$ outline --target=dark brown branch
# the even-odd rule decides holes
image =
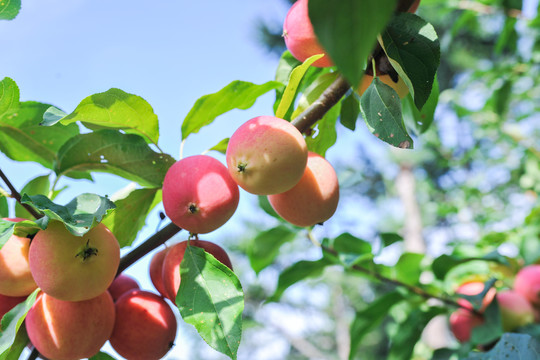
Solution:
[[[294,119],[293,118],[292,123],[300,132],[304,133],[326,114],[333,106],[337,104],[342,97],[346,94],[350,87],[346,80],[340,75],[321,95],[315,102]]]
[[[121,258],[119,266],[117,273],[117,276],[145,255],[167,241],[180,231],[183,230],[171,222],[170,223],[143,242],[143,243]]]
[[[38,350],[34,347],[29,355],[29,356],[27,360],[34,360],[38,359],[40,354],[39,354]]]
[[[0,177],[8,187],[11,192],[11,197],[12,197],[22,206],[36,219],[43,217],[43,213],[37,212],[34,208],[27,204],[23,204],[21,201],[21,196],[20,194],[15,188],[0,168]]]

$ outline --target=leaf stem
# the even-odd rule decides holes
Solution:
[[[34,208],[27,204],[23,204],[21,201],[21,196],[1,169],[0,170],[0,177],[4,182],[7,186],[11,192],[11,197],[15,199],[22,206],[36,219],[43,217],[43,213],[37,212]]]

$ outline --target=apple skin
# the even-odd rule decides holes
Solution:
[[[42,292],[38,296],[37,300],[26,316],[26,327],[30,341],[40,353],[47,358],[58,360],[70,360],[87,358],[96,354],[110,337],[112,333],[115,321],[115,309],[113,299],[106,290],[98,296],[88,300],[75,302],[58,300]]]
[[[153,284],[156,289],[162,296],[167,297],[167,293],[164,286],[163,281],[163,262],[166,255],[170,248],[167,248],[155,253],[150,262],[149,267],[149,273],[151,280]]]
[[[239,199],[239,191],[237,185],[230,175],[226,167],[216,159],[206,155],[195,155],[183,159],[173,164],[166,174],[163,185],[163,203],[165,212],[172,222],[191,233],[201,234],[210,232],[225,224],[234,213],[238,205]]]
[[[507,332],[512,331],[521,326],[534,322],[534,311],[532,306],[527,299],[515,291],[511,290],[505,290],[497,293],[496,297],[500,308],[503,330]]]
[[[105,225],[99,224],[93,228],[81,237],[76,236],[70,233],[61,222],[51,221],[46,229],[38,231],[31,244],[29,252],[29,264],[34,279],[43,292],[60,300],[69,301],[79,301],[93,298],[106,291],[115,278],[120,259],[120,250],[119,245],[115,237]],[[88,254],[93,248],[97,252]]]
[[[451,314],[449,319],[450,325],[450,329],[458,341],[462,343],[470,340],[472,329],[482,324],[483,324],[484,320],[479,316],[464,308],[459,308]]]
[[[121,296],[115,304],[116,312],[116,318],[113,332],[109,340],[112,347],[124,358],[132,360],[146,360],[161,359],[172,348],[176,336],[177,322],[174,314],[167,302],[161,297],[153,293],[142,290],[134,290]]]
[[[286,16],[283,27],[283,35],[285,42],[287,48],[296,59],[303,62],[308,58],[314,55],[321,54],[325,54],[325,56],[311,64],[316,67],[326,67],[333,66],[332,61],[317,39],[308,14],[308,0],[299,0],[291,6]]]
[[[535,306],[540,306],[540,265],[530,265],[522,268],[517,274],[515,278],[514,283],[513,289],[524,297]]]
[[[309,151],[307,165],[304,173],[298,184],[291,189],[283,193],[268,196],[268,200],[276,212],[284,219],[292,224],[303,227],[310,226],[326,221],[335,213],[339,200],[339,185],[336,173],[332,166],[326,159],[315,153]]]
[[[409,92],[408,88],[404,81],[398,76],[398,83],[394,82],[390,76],[386,74],[382,75],[377,74],[377,77],[385,84],[393,88],[397,93],[400,98],[401,99],[405,98]],[[368,74],[364,74],[361,84],[357,91],[357,92],[361,97],[373,80],[373,76]]]
[[[456,291],[457,294],[469,295],[473,296],[479,294],[483,291],[484,287],[484,283],[477,281],[470,281],[462,284]],[[484,311],[486,308],[492,301],[496,294],[496,288],[490,288],[483,299],[482,304],[480,311]],[[467,300],[463,298],[458,298],[457,303],[464,307],[472,310],[473,308],[472,304]]]
[[[129,291],[136,289],[140,289],[138,282],[132,277],[122,273],[115,278],[109,287],[108,290],[114,301],[116,301],[120,296]]]
[[[230,138],[226,153],[227,166],[232,177],[243,189],[253,194],[262,195],[270,195],[284,192],[290,189],[299,182],[304,172],[307,162],[307,145],[301,133],[288,121],[272,116],[259,116],[246,122],[238,128]]]
[[[0,293],[0,321],[4,315],[14,307],[20,303],[26,300],[26,296],[19,297],[15,297],[2,295]]]
[[[15,297],[25,296],[28,295],[37,288],[37,286],[32,276],[29,265],[28,257],[30,242],[29,238],[12,235],[0,250],[0,295]],[[3,218],[6,220],[16,222],[26,220],[21,218]]]
[[[176,298],[180,285],[181,280],[180,275],[180,263],[182,262],[186,248],[188,245],[188,241],[183,241],[171,247],[167,253],[163,261],[162,276],[164,286],[167,298],[176,304]],[[189,245],[198,247],[213,255],[216,259],[228,267],[232,270],[232,264],[225,250],[215,243],[203,240],[190,240]]]
[[[416,0],[411,6],[408,11],[410,13],[415,13],[417,10],[419,6],[420,2],[420,0]]]

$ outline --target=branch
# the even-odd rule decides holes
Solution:
[[[315,102],[294,119],[291,122],[301,133],[305,132],[326,114],[332,107],[338,103],[341,98],[345,95],[350,88],[350,86],[342,76],[339,76],[320,96]]]
[[[177,226],[173,223],[170,223],[150,237],[137,247],[127,254],[121,258],[118,270],[117,271],[117,276],[130,266],[148,253],[167,241],[180,231],[183,230]]]
[[[8,187],[11,192],[11,197],[15,199],[21,205],[36,219],[43,217],[43,213],[37,212],[34,208],[27,204],[23,204],[21,201],[21,196],[20,194],[15,188],[0,168],[0,177]]]
[[[27,360],[37,360],[40,355],[38,351],[35,347],[33,347],[31,352]]]

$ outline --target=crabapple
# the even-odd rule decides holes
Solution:
[[[0,294],[7,296],[16,297],[28,295],[37,288],[37,286],[32,276],[29,265],[28,256],[30,242],[29,238],[12,235],[0,250]],[[6,220],[16,222],[26,220],[19,218],[3,218]]]
[[[183,241],[171,247],[167,253],[163,261],[162,275],[163,283],[167,297],[174,303],[176,302],[176,296],[179,289],[181,280],[180,275],[180,263],[182,262],[186,248],[188,245],[188,241]],[[213,255],[216,259],[228,267],[232,270],[232,264],[225,250],[218,245],[209,241],[199,240],[190,240],[189,245],[198,247]]]
[[[331,60],[325,50],[323,49],[315,35],[308,13],[308,0],[299,0],[292,5],[287,14],[284,22],[283,31],[283,35],[285,42],[287,48],[296,59],[302,62],[313,55],[324,54],[324,56],[311,64],[316,67],[328,67],[333,65]]]
[[[503,331],[511,331],[519,327],[534,322],[534,311],[532,306],[526,298],[517,292],[512,290],[505,290],[497,293],[496,298],[498,302],[501,314]]]
[[[43,292],[60,300],[71,301],[77,301],[86,300],[97,296],[105,291],[114,280],[120,260],[120,251],[118,242],[110,230],[104,224],[99,224],[80,237],[72,234],[67,230],[63,223],[56,221],[51,221],[46,229],[38,231],[31,244],[29,252],[29,259],[30,269],[37,284]]]
[[[298,183],[304,172],[307,161],[307,145],[301,133],[288,121],[272,116],[259,116],[246,122],[237,129],[231,137],[227,148],[226,155],[227,166],[232,177],[244,190],[257,195],[267,195],[281,193],[290,189]]]
[[[481,317],[473,313],[467,309],[459,308],[451,314],[449,319],[451,331],[459,342],[466,342],[470,340],[472,329],[482,324],[484,321]]]
[[[14,307],[25,300],[26,296],[19,297],[15,297],[2,295],[0,293],[0,319],[9,311]]]
[[[339,199],[339,185],[337,176],[332,166],[326,159],[315,153],[309,151],[307,165],[303,175],[299,182],[291,189],[282,193],[268,196],[268,200],[274,209],[282,218],[291,223],[298,226],[311,226],[328,220],[334,213],[337,207]]]
[[[110,337],[115,323],[115,309],[113,300],[108,292],[104,291],[96,297],[86,300],[76,302],[59,300],[42,292],[38,296],[37,300],[28,313],[25,320],[29,338],[32,344],[46,358],[58,360],[68,360],[88,358],[96,354]]]
[[[485,284],[479,281],[469,281],[471,282],[466,282],[459,286],[459,287],[456,291],[457,294],[469,295],[472,296],[480,294],[484,290]],[[485,296],[482,301],[482,305],[480,311],[484,311],[486,307],[490,304],[495,296],[496,292],[496,288],[490,288],[487,292]],[[456,301],[462,306],[469,309],[473,308],[472,304],[465,298],[461,298]]]
[[[415,13],[419,6],[420,2],[420,0],[415,0],[415,1],[410,7],[408,11],[410,13]]]
[[[172,222],[191,233],[208,233],[222,226],[235,213],[239,200],[239,191],[237,185],[230,175],[226,167],[216,159],[207,155],[196,155],[182,159],[173,164],[166,174],[163,185],[163,203],[165,212]]]
[[[167,297],[163,281],[163,277],[162,273],[163,265],[163,261],[169,249],[168,247],[155,253],[150,262],[149,267],[149,272],[151,280],[153,284],[156,289],[162,296]]]
[[[517,274],[515,278],[514,283],[513,289],[517,292],[524,296],[530,302],[535,305],[540,305],[540,265],[530,265],[522,268]]]
[[[130,276],[122,273],[115,278],[109,287],[108,290],[112,297],[114,302],[122,295],[130,290],[139,289],[140,287],[136,280]]]
[[[115,303],[116,317],[114,328],[109,340],[112,347],[124,358],[132,360],[147,360],[160,359],[172,348],[176,336],[177,324],[174,313],[163,298],[151,292],[140,290],[136,290],[123,294]]]
[[[409,90],[402,78],[398,76],[398,81],[396,82],[387,74],[381,75],[377,74],[377,77],[385,84],[389,86],[396,91],[396,92],[401,99],[407,96]],[[373,76],[368,74],[364,74],[361,85],[357,90],[357,93],[361,96],[367,89],[370,85],[373,80]]]

